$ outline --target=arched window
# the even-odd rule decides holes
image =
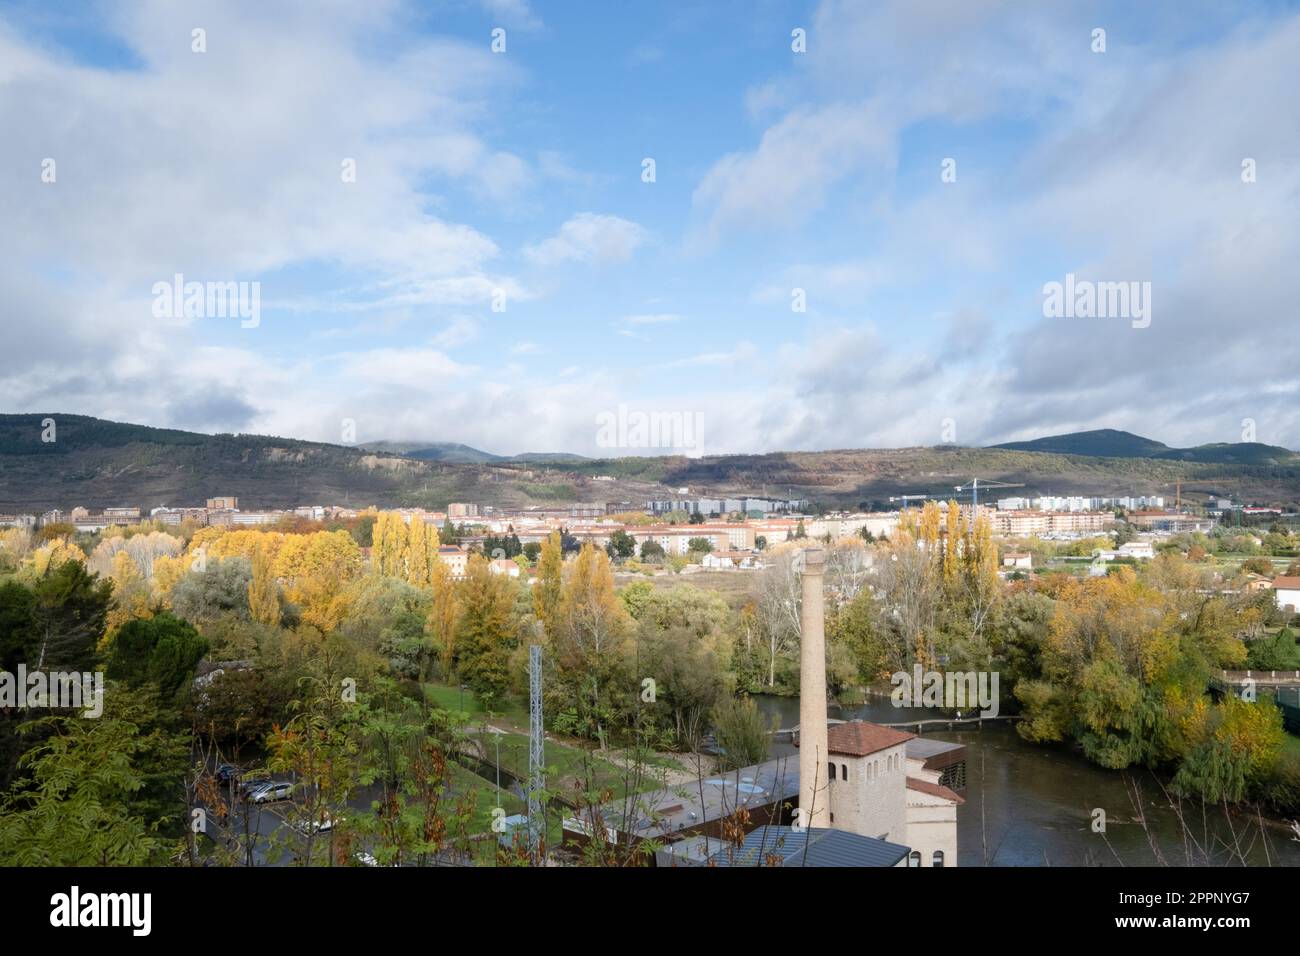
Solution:
[[[834,781],[836,778],[836,766],[833,762],[829,764],[829,780]]]
[[[920,851],[913,851],[909,854],[908,863],[908,867],[913,867],[920,868],[922,864],[922,857]]]
[[[932,863],[932,867],[941,868],[944,866],[944,853],[940,849],[933,852]]]
[[[841,779],[847,781],[849,778],[847,764],[841,764]]]

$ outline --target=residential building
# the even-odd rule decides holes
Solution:
[[[520,567],[515,561],[507,559],[493,559],[489,564],[489,571],[494,574],[505,575],[512,578],[519,578],[521,571]]]
[[[461,546],[443,545],[438,548],[438,559],[447,564],[453,576],[459,578],[465,575],[468,558],[468,553]]]
[[[1300,576],[1293,576],[1279,575],[1273,579],[1272,585],[1274,590],[1275,599],[1278,607],[1284,609],[1288,609],[1293,613],[1300,612]]]

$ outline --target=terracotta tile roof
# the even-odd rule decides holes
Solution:
[[[1274,578],[1272,583],[1274,588],[1293,589],[1300,589],[1300,576],[1289,576],[1281,575]]]
[[[965,802],[964,798],[946,786],[911,777],[906,777],[906,785],[908,789],[913,790],[952,801],[959,805]]]
[[[865,721],[854,721],[830,726],[827,733],[828,749],[830,753],[857,756],[864,756],[905,742],[916,735]]]

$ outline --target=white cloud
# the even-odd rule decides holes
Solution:
[[[695,191],[693,199],[697,211],[705,217],[707,233],[714,239],[723,228],[789,228],[802,224],[824,205],[828,191],[849,174],[869,167],[880,172],[893,164],[893,123],[884,121],[884,111],[874,101],[794,110],[764,133],[755,151],[729,154],[713,165]]]
[[[525,257],[539,266],[548,267],[569,261],[611,263],[626,262],[645,240],[645,231],[634,222],[615,216],[584,212],[573,216],[563,224],[556,235],[524,249]]]

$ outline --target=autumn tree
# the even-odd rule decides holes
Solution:
[[[559,612],[563,591],[563,557],[561,536],[559,532],[552,532],[543,543],[538,563],[536,579],[533,586],[533,597],[535,616],[542,624],[547,635],[553,634],[559,622]]]
[[[421,516],[415,515],[411,520],[407,541],[405,563],[406,580],[413,585],[423,588],[429,585],[432,565],[436,560],[438,539],[436,531],[431,530]]]
[[[281,618],[278,584],[273,574],[271,558],[263,546],[259,545],[254,551],[248,588],[248,600],[250,612],[254,620],[273,627],[279,625]]]
[[[548,637],[555,660],[555,670],[566,699],[577,705],[577,728],[594,736],[604,744],[607,725],[630,706],[631,701],[624,696],[631,621],[614,590],[612,569],[606,552],[588,543],[582,547],[564,584],[554,630]]]
[[[456,654],[456,627],[459,604],[456,592],[456,583],[446,562],[438,561],[431,567],[430,588],[432,601],[425,628],[439,662],[442,678],[447,680],[453,671]]]
[[[491,573],[488,560],[481,555],[473,554],[468,561],[465,577],[459,587],[459,614],[456,627],[455,656],[457,672],[482,699],[498,699],[509,686],[509,663],[515,635],[512,627],[513,585],[509,578]]]

